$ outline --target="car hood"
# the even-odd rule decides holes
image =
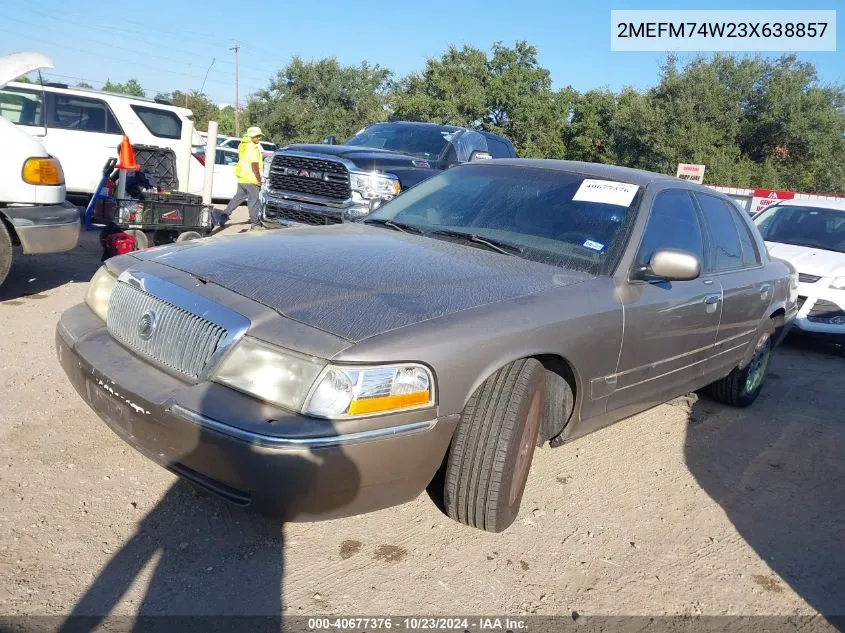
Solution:
[[[573,284],[589,279],[589,275],[455,243],[358,224],[343,224],[334,226],[277,229],[262,233],[212,238],[134,253],[136,257],[166,265],[219,285],[276,310],[283,315],[355,343],[384,332],[485,305],[531,295],[553,287]]]
[[[845,253],[797,245],[766,241],[766,245],[771,255],[790,262],[799,272],[822,277],[845,275]]]
[[[400,168],[407,169],[430,169],[437,159],[426,159],[398,152],[357,146],[345,145],[311,144],[297,144],[286,146],[282,151],[300,152],[347,159],[353,161],[360,169],[367,170],[376,169],[387,170]]]
[[[0,57],[0,88],[17,78],[36,70],[47,68],[53,68],[54,64],[50,58],[40,53],[32,52],[22,52]]]

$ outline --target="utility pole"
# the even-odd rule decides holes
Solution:
[[[185,108],[188,108],[188,96],[190,80],[191,70],[191,64],[189,63],[186,77],[185,92]]]
[[[235,76],[235,136],[240,137],[239,124],[239,96],[238,73],[238,58],[239,44],[235,43],[235,45],[229,49],[234,51]]]

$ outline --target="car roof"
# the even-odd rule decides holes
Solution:
[[[505,166],[528,167],[573,172],[604,179],[611,179],[644,186],[654,182],[664,180],[710,192],[710,190],[676,178],[662,174],[631,168],[611,165],[578,161],[546,159],[494,159],[490,161],[485,161],[485,164],[493,164]]]
[[[780,201],[775,205],[771,206],[801,206],[813,208],[821,208],[845,211],[845,199],[830,200],[804,199],[793,199]]]

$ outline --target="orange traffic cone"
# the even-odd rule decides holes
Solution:
[[[137,171],[141,168],[136,162],[133,149],[129,140],[128,136],[124,136],[119,148],[119,160],[116,166],[117,169],[128,171]]]

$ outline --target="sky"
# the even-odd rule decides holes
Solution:
[[[131,77],[137,79],[150,96],[178,89],[202,90],[218,103],[234,103],[234,54],[229,48],[239,43],[240,103],[245,104],[248,94],[267,86],[272,76],[296,54],[308,60],[334,56],[343,64],[357,64],[365,60],[391,69],[397,77],[424,68],[426,58],[441,56],[450,44],[475,46],[487,51],[496,40],[512,46],[517,40],[525,40],[537,47],[539,63],[550,71],[555,90],[570,85],[581,91],[599,87],[616,90],[629,85],[641,90],[656,84],[663,52],[610,52],[610,9],[678,9],[678,3],[657,0],[643,3],[571,0],[453,0],[438,7],[437,2],[407,3],[400,0],[361,0],[357,3],[327,0],[232,2],[228,0],[145,0],[141,3],[104,3],[87,0],[44,0],[34,3],[0,0],[0,56],[30,49],[51,56],[56,67],[44,75],[48,80],[74,84],[84,79],[98,89],[108,80],[123,82]],[[845,44],[838,34],[837,52],[799,53],[799,58],[814,62],[824,83],[845,83]],[[794,0],[745,1],[742,5],[723,0],[712,0],[689,8],[710,9],[796,9]],[[845,9],[841,0],[802,0],[801,9]]]

